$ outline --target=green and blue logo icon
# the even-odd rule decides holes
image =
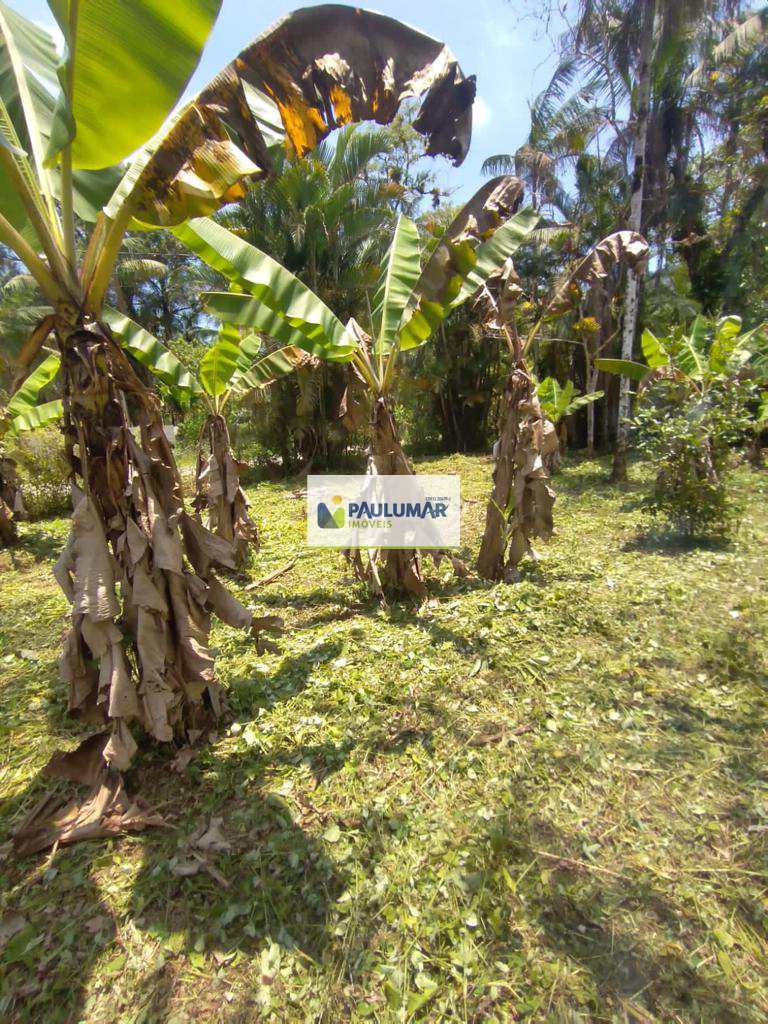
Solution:
[[[337,494],[330,499],[331,505],[336,507],[332,511],[325,502],[319,502],[317,508],[317,520],[318,526],[322,529],[340,529],[344,528],[346,519],[341,496]]]

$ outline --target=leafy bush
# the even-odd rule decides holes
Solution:
[[[12,454],[17,461],[22,481],[23,500],[30,518],[34,519],[66,513],[71,506],[68,470],[61,433],[57,428],[49,427],[27,433],[23,433],[14,438]]]
[[[691,392],[680,381],[662,380],[655,383],[647,400],[639,407],[634,423],[638,439],[638,448],[650,456],[658,469],[653,492],[645,504],[651,514],[666,519],[674,529],[688,537],[727,536],[737,523],[741,509],[728,484],[727,474],[734,447],[744,436],[750,421],[749,407],[753,388],[748,382],[732,382],[711,388],[705,395]]]
[[[656,462],[658,470],[654,493],[648,504],[651,511],[668,519],[674,527],[688,536],[727,535],[737,518],[738,509],[727,487],[726,474],[733,449],[755,435],[760,428],[764,409],[763,392],[768,376],[768,324],[762,324],[745,333],[739,316],[729,315],[713,321],[698,316],[687,332],[678,326],[665,337],[656,337],[648,328],[643,332],[641,343],[645,363],[619,359],[596,359],[595,368],[629,377],[641,383],[635,424],[638,446]]]

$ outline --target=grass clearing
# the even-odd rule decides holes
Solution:
[[[556,479],[558,535],[516,587],[453,579],[448,567],[427,567],[431,598],[425,607],[382,610],[366,599],[335,552],[304,549],[304,503],[281,484],[263,484],[249,493],[265,541],[247,576],[259,579],[299,555],[293,571],[251,598],[287,620],[280,653],[260,656],[238,632],[219,625],[213,633],[231,709],[217,739],[180,774],[169,773],[167,752],[145,752],[127,782],[157,806],[171,827],[113,841],[88,843],[16,862],[6,854],[0,866],[0,1019],[35,1022],[349,1021],[762,1022],[768,1018],[768,792],[766,788],[768,479],[739,471],[748,512],[736,543],[724,549],[663,547],[637,543],[644,483],[609,488],[605,462],[573,459]],[[74,746],[79,727],[66,719],[56,664],[67,608],[49,570],[68,533],[65,519],[23,525],[21,546],[0,554],[0,843],[51,783],[36,777],[54,747]],[[461,473],[467,555],[477,552],[491,471],[485,458],[455,456],[420,462],[424,471]],[[207,874],[175,875],[186,837],[211,817],[220,817],[233,850],[214,859],[228,887]]]

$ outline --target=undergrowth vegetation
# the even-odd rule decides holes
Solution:
[[[213,636],[230,707],[215,740],[170,778],[166,753],[144,753],[126,780],[162,813],[169,827],[15,860],[5,845],[0,863],[0,1019],[23,1022],[356,1021],[607,1021],[757,1024],[768,1016],[765,964],[768,809],[765,773],[768,485],[761,475],[739,470],[735,484],[746,511],[731,545],[687,547],[638,541],[654,473],[639,465],[626,489],[607,487],[605,461],[568,460],[558,480],[558,534],[514,588],[432,570],[428,603],[384,610],[353,585],[337,554],[304,547],[304,502],[294,484],[262,484],[249,494],[264,542],[246,577],[261,579],[298,555],[294,570],[257,592],[261,609],[284,616],[289,627],[277,653],[260,655],[241,633],[217,624]],[[37,778],[53,747],[73,748],[81,727],[66,719],[56,663],[68,608],[49,571],[68,534],[65,519],[21,525],[21,543],[0,555],[1,843],[32,805],[59,783]],[[456,456],[419,463],[422,472],[460,472],[464,497],[463,543],[474,551],[481,532],[490,468],[487,460]],[[188,873],[190,843],[214,818],[224,839],[209,859],[211,872]]]

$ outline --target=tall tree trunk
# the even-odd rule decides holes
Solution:
[[[595,416],[595,402],[591,402],[586,406],[587,418],[587,435],[586,452],[589,457],[593,456],[595,451],[595,427],[596,423]],[[586,387],[586,395],[593,395],[597,390],[597,385],[599,377],[599,372],[588,365],[586,373],[587,384]]]
[[[634,128],[633,150],[634,158],[630,212],[628,227],[631,231],[641,232],[646,171],[646,159],[652,72],[652,51],[657,0],[642,0],[642,20],[636,96],[633,112]],[[619,482],[627,480],[627,422],[631,409],[630,379],[621,376],[617,431],[613,462],[612,481]],[[640,294],[640,276],[630,267],[627,271],[627,280],[621,353],[621,359],[632,360],[637,328]]]
[[[18,541],[17,521],[24,513],[24,509],[19,481],[14,460],[6,456],[0,458],[0,546],[10,546]]]
[[[486,579],[513,582],[519,579],[518,565],[531,548],[531,537],[550,538],[553,529],[552,514],[554,495],[548,484],[548,476],[542,460],[558,445],[556,430],[543,417],[532,381],[521,359],[517,364],[507,380],[502,405],[498,456],[493,476],[493,487],[486,515],[486,525],[477,564],[478,574]]]
[[[109,727],[110,735],[102,754],[110,767],[127,769],[137,746],[128,723],[136,722],[155,740],[192,739],[220,713],[220,695],[208,642],[212,612],[231,625],[249,629],[276,628],[272,620],[258,620],[217,581],[215,568],[235,568],[233,546],[210,532],[184,509],[180,477],[162,423],[159,400],[140,380],[105,326],[72,314],[72,321],[61,319],[55,324],[64,381],[64,434],[72,481],[74,509],[70,539],[53,572],[73,606],[70,627],[61,661],[62,677],[69,687],[69,710],[74,715]]]
[[[257,525],[249,518],[247,500],[240,484],[240,473],[247,467],[234,458],[227,423],[222,416],[209,416],[204,425],[197,457],[194,506],[199,515],[207,508],[209,529],[228,543],[233,545],[236,563],[240,566],[245,562],[250,545],[258,550],[259,540]],[[203,441],[207,441],[209,456],[205,457],[203,453]]]

